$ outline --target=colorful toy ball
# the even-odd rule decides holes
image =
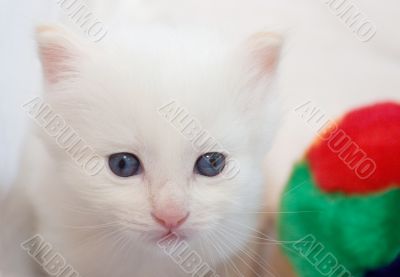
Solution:
[[[301,277],[352,277],[400,277],[400,105],[396,103],[381,103],[352,111],[326,130],[323,136],[319,137],[307,152],[303,160],[296,165],[282,197],[279,225],[279,234],[283,249],[297,273]]]

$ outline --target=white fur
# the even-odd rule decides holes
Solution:
[[[186,276],[184,272],[167,257],[155,243],[167,231],[150,216],[154,205],[166,205],[157,201],[183,202],[190,215],[187,221],[177,230],[178,234],[184,235],[191,248],[200,254],[203,260],[215,268],[238,252],[249,239],[253,229],[257,227],[256,213],[252,213],[261,205],[262,193],[261,167],[263,155],[270,144],[278,119],[278,110],[273,91],[272,80],[280,44],[278,36],[262,32],[240,44],[231,43],[202,30],[194,29],[182,30],[154,25],[114,29],[103,43],[97,45],[91,44],[57,27],[42,27],[38,34],[39,50],[45,72],[45,101],[73,127],[107,164],[108,155],[119,152],[135,153],[143,163],[144,171],[141,175],[123,179],[113,175],[107,167],[95,176],[88,175],[69,158],[43,130],[36,130],[28,142],[25,159],[15,191],[11,196],[22,200],[9,204],[17,206],[24,202],[30,214],[25,216],[36,220],[22,221],[17,226],[24,231],[15,236],[15,225],[11,227],[11,232],[1,237],[12,239],[4,246],[9,257],[4,257],[6,266],[14,270],[23,270],[19,274],[34,274],[28,268],[17,268],[16,264],[28,264],[29,259],[16,245],[36,233],[40,234],[53,245],[82,276],[92,277],[125,276]],[[231,179],[224,179],[223,175],[211,178],[200,176],[193,171],[196,160],[206,149],[198,149],[158,113],[158,108],[174,100],[187,110],[220,144],[225,152],[239,164],[239,174]],[[60,56],[66,68],[58,68],[54,63]],[[49,55],[46,49],[57,48],[56,57]],[[6,214],[7,223],[16,214]]]

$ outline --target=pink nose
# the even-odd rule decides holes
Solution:
[[[189,216],[189,212],[167,211],[169,210],[158,210],[154,212],[153,211],[152,215],[155,221],[169,230],[178,228],[180,226],[186,221]]]

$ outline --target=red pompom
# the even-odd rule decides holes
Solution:
[[[321,189],[328,192],[342,192],[348,194],[363,194],[382,191],[395,186],[400,187],[400,105],[393,103],[383,103],[355,110],[346,115],[336,126],[331,126],[325,138],[318,141],[310,150],[307,156],[314,178]]]

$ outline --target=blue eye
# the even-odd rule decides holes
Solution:
[[[225,158],[224,154],[216,152],[212,152],[210,153],[206,153],[199,157],[196,163],[195,168],[199,174],[209,177],[213,177],[219,175],[223,170],[225,166]]]
[[[141,165],[139,160],[135,155],[128,153],[115,153],[117,154],[112,154],[109,158],[109,166],[112,172],[116,175],[122,177],[128,177],[139,174],[140,173]]]

